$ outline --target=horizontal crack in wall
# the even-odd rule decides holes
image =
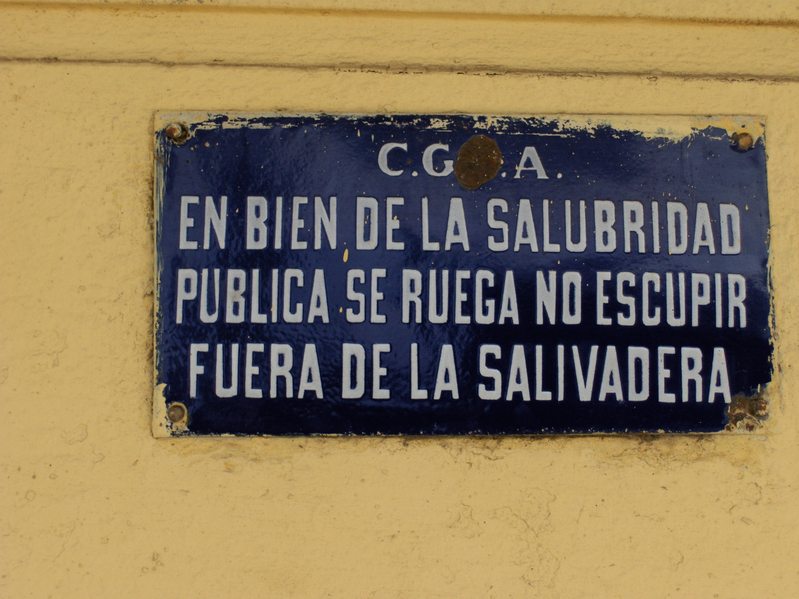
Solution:
[[[121,66],[155,66],[167,68],[185,67],[242,68],[263,68],[314,71],[326,71],[404,75],[453,74],[494,77],[499,76],[563,77],[572,78],[647,78],[653,81],[660,79],[669,79],[726,82],[732,83],[755,82],[774,84],[790,84],[799,82],[799,76],[765,76],[748,73],[698,73],[643,71],[568,71],[504,68],[500,66],[472,65],[461,65],[454,67],[435,65],[392,65],[370,64],[314,63],[260,63],[189,61],[172,61],[153,59],[81,59],[50,56],[37,58],[10,56],[0,56],[0,63],[67,64],[79,64]]]

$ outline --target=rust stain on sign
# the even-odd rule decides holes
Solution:
[[[457,155],[454,165],[454,172],[459,185],[468,190],[475,190],[496,177],[503,163],[503,155],[495,140],[483,134],[478,134],[467,140],[461,147]]]

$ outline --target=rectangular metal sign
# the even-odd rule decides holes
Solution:
[[[154,431],[156,435],[212,434],[487,434],[720,431],[752,413],[732,417],[734,406],[756,399],[771,376],[770,293],[768,274],[768,212],[764,126],[754,117],[565,117],[250,115],[158,114],[156,130],[156,279]]]

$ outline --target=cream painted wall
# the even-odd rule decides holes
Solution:
[[[0,4],[0,395],[0,597],[23,597],[585,597],[790,598],[799,596],[799,467],[799,408],[791,390],[799,387],[799,281],[792,271],[799,231],[796,206],[799,183],[799,37],[796,26],[571,18],[521,19],[407,15],[208,8],[170,8]],[[441,438],[155,439],[150,435],[152,284],[152,122],[155,109],[278,110],[291,111],[698,114],[766,115],[778,369],[769,389],[771,417],[758,433],[703,436],[543,438]],[[535,45],[510,53],[509,33]],[[387,47],[385,40],[407,40],[411,48]],[[792,3],[781,3],[771,13],[790,12]]]

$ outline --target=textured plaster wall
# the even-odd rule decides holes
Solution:
[[[799,47],[794,26],[706,25],[709,33],[780,40],[778,48],[765,48],[773,72],[761,78],[712,75],[716,65],[757,65],[759,59],[720,43],[709,57],[696,56],[694,76],[659,76],[647,68],[647,41],[627,49],[612,75],[479,72],[477,60],[457,71],[369,67],[337,70],[334,64],[273,66],[264,51],[254,65],[214,65],[248,49],[218,43],[211,18],[182,33],[183,46],[161,39],[170,61],[135,59],[148,19],[166,31],[165,14],[138,9],[0,6],[0,366],[0,597],[23,597],[647,597],[790,598],[799,596],[799,467],[797,389],[799,385],[799,281],[794,273],[799,215],[799,84],[793,72]],[[336,438],[155,440],[149,431],[152,378],[152,118],[157,109],[269,110],[405,112],[765,114],[772,221],[772,267],[777,335],[770,419],[756,434],[674,437],[361,439]],[[125,29],[106,59],[94,54],[93,37],[75,34],[84,19],[111,19]],[[326,37],[325,20],[290,12],[303,49]],[[344,52],[369,63],[377,42],[369,35],[368,15]],[[215,54],[198,62],[185,44],[217,44]],[[38,30],[56,11],[66,11],[62,29]],[[404,37],[414,38],[414,21],[399,17],[394,25]],[[590,60],[591,30],[573,46]],[[493,48],[492,26],[489,18],[477,43]],[[681,25],[657,25],[672,28],[676,40],[692,37]],[[247,29],[250,13],[224,14]],[[445,36],[449,17],[438,15],[436,28]],[[431,62],[444,60],[429,39]],[[73,54],[52,62],[61,46]],[[514,61],[534,64],[535,53]]]

